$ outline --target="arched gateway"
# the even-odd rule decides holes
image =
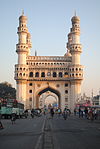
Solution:
[[[18,43],[16,46],[16,51],[18,55],[18,64],[15,65],[15,78],[17,86],[17,89],[16,98],[25,104],[25,108],[35,108],[39,107],[39,101],[40,103],[39,96],[49,91],[57,96],[59,102],[58,103],[63,110],[65,106],[68,106],[73,112],[76,103],[79,98],[81,91],[81,83],[83,79],[83,67],[80,63],[80,55],[82,52],[82,50],[80,42],[80,21],[79,17],[75,16],[73,16],[71,20],[72,22],[72,29],[71,27],[70,32],[68,35],[67,52],[62,56],[35,56],[30,56],[31,43],[30,34],[27,27],[27,17],[23,15],[22,14],[19,18],[18,36],[19,38]]]
[[[48,87],[45,88],[39,91],[36,96],[36,107],[40,108],[39,107],[39,101],[40,95],[49,91],[57,95],[58,99],[58,107],[61,107],[60,96],[60,92],[59,91],[48,86]],[[47,97],[48,96],[47,94],[46,98]],[[44,101],[45,99],[45,98],[43,99]],[[48,94],[51,95],[53,94]]]

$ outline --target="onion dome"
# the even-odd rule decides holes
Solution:
[[[80,18],[77,16],[73,16],[71,20],[72,22],[73,23],[80,22]]]

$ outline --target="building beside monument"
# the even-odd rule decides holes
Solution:
[[[66,106],[72,110],[70,111],[73,111],[76,103],[80,95],[81,91],[81,83],[83,79],[83,67],[80,63],[80,56],[82,52],[82,47],[80,43],[80,18],[76,16],[73,16],[71,20],[72,22],[72,26],[68,35],[67,51],[64,55],[65,56],[37,56],[36,53],[34,57],[30,55],[30,50],[32,47],[31,41],[31,37],[27,27],[27,17],[23,14],[19,17],[18,36],[18,43],[16,46],[16,51],[18,55],[18,62],[15,66],[15,76],[17,93],[16,94],[16,99],[25,104],[25,108],[29,109],[32,108],[39,108],[44,106],[44,103],[47,96],[52,96],[56,98],[57,100],[58,106],[62,108],[63,110],[65,106]]]

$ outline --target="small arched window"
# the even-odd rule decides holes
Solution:
[[[32,90],[29,90],[29,93],[32,93]]]
[[[68,94],[68,90],[65,90],[65,94]]]
[[[60,73],[59,71],[59,77],[62,77],[63,76],[61,71]]]
[[[39,72],[36,72],[35,75],[35,77],[39,77]]]
[[[68,87],[68,83],[65,83],[65,87]]]
[[[29,83],[29,86],[32,86],[32,83]]]
[[[45,77],[45,72],[42,72],[41,75],[41,77]]]
[[[57,77],[57,76],[56,72],[53,72],[53,77]]]
[[[31,98],[30,96],[29,101],[32,102],[32,97]]]
[[[19,76],[22,76],[22,73],[20,73]]]
[[[68,75],[68,72],[65,72],[65,75]]]
[[[30,72],[29,75],[29,77],[33,77],[33,72]]]

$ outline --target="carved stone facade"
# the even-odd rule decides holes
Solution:
[[[23,15],[22,14],[19,18],[18,36],[19,38],[18,43],[16,46],[16,51],[18,55],[18,64],[15,65],[15,78],[17,86],[17,91],[16,96],[17,100],[24,103],[26,109],[32,108],[36,108],[40,107],[39,103],[40,97],[43,94],[49,91],[50,91],[51,94],[55,94],[58,98],[58,106],[62,108],[63,110],[66,105],[72,112],[73,110],[76,102],[81,92],[81,83],[83,79],[83,67],[80,63],[80,55],[82,52],[82,48],[80,42],[80,21],[79,17],[76,16],[72,17],[72,28],[70,29],[70,33],[68,34],[67,53],[63,56],[30,56],[31,43],[31,39],[30,34],[28,31],[27,24],[27,17]]]

